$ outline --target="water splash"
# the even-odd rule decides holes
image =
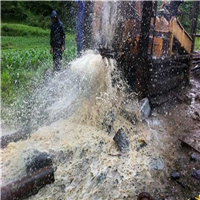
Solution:
[[[110,61],[109,65],[107,59],[103,59],[99,54],[95,54],[91,51],[87,51],[82,57],[70,63],[69,67],[65,69],[61,72],[49,77],[47,81],[40,87],[36,90],[31,101],[32,101],[31,116],[30,123],[31,127],[38,127],[42,125],[49,124],[61,118],[66,118],[72,115],[87,99],[94,95],[100,94],[102,92],[111,92],[111,73],[114,69],[114,61]]]
[[[118,12],[118,2],[116,1],[106,1],[96,4],[94,10],[95,10],[95,14],[93,17],[93,28],[94,36],[93,38],[94,42],[93,42],[95,47],[98,48],[101,46],[101,47],[105,48],[112,49],[113,42],[116,28],[117,24],[116,21],[117,23],[119,13]]]
[[[10,143],[6,148],[1,150],[2,159],[0,163],[2,170],[1,186],[26,175],[26,160],[34,154],[35,150],[49,153],[53,160],[55,170],[55,183],[44,188],[35,196],[28,198],[42,200],[46,198],[53,199],[101,199],[108,200],[112,198],[121,199],[126,198],[133,198],[142,190],[150,191],[153,180],[149,166],[151,156],[160,155],[159,151],[155,149],[158,141],[152,141],[150,133],[147,126],[139,121],[137,115],[139,109],[137,101],[134,95],[127,92],[127,86],[115,66],[115,61],[104,59],[98,54],[96,54],[91,51],[87,51],[82,57],[70,63],[69,67],[57,74],[48,77],[36,91],[31,99],[32,108],[29,117],[31,127],[35,128],[29,139],[15,143]],[[114,134],[122,127],[127,133],[130,143],[130,151],[125,154],[121,154],[117,149],[113,140]],[[108,118],[111,110],[114,115],[113,131],[109,134],[104,123]],[[131,116],[134,116],[136,120],[136,125],[127,119],[121,112],[126,105],[130,105],[128,110],[132,110]],[[143,142],[149,144],[143,148],[140,147]],[[159,146],[165,146],[160,141]]]

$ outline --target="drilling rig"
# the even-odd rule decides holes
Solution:
[[[115,1],[111,2],[97,1],[86,3],[87,13],[85,17],[85,45],[85,49],[90,48],[98,49],[100,53],[103,57],[112,57],[117,60],[118,66],[131,88],[138,93],[139,98],[149,97],[152,105],[160,105],[171,98],[175,98],[179,92],[188,85],[190,77],[190,73],[192,61],[192,54],[194,50],[194,46],[196,31],[199,6],[199,2],[193,2],[193,15],[190,35],[184,28],[178,18],[178,6],[184,2],[178,1],[172,1],[164,6],[164,3],[159,11],[157,1]]]

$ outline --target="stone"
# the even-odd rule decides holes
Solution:
[[[196,179],[200,180],[200,170],[193,169],[192,173],[192,177],[196,178]]]
[[[140,103],[140,117],[142,121],[146,120],[149,116],[151,111],[149,100],[148,98],[145,98],[141,100]]]
[[[152,158],[150,162],[150,168],[153,170],[163,170],[164,168],[164,163],[162,159],[158,157],[159,158]]]
[[[138,200],[153,200],[153,199],[150,194],[146,192],[141,192],[143,193],[140,193],[137,199]]]
[[[199,157],[194,153],[193,153],[190,158],[191,161],[199,161]]]
[[[199,78],[200,74],[200,69],[198,65],[196,68],[195,66],[195,70],[193,72],[194,76],[198,78]]]
[[[142,141],[142,142],[136,150],[138,151],[143,148],[147,146],[147,143],[144,141]]]
[[[123,152],[127,152],[129,149],[129,140],[126,134],[122,128],[118,130],[113,139],[116,143],[118,147],[119,151]]]
[[[52,160],[50,156],[50,155],[45,152],[40,152],[38,153],[31,158],[30,158],[26,164],[26,170],[27,174],[31,174],[32,173],[48,166],[52,166],[53,164]]]
[[[108,114],[107,112],[103,122],[103,124],[106,128],[106,129],[109,134],[113,132],[113,125],[116,118],[116,112],[113,110],[109,111]]]
[[[174,180],[178,180],[180,178],[180,174],[178,172],[174,172],[171,174],[171,178]]]
[[[120,112],[121,116],[123,116],[126,120],[130,121],[134,126],[138,120],[137,121],[137,117],[136,113],[138,113],[138,110],[135,109],[138,107],[135,101],[132,101],[128,100],[130,101],[126,102],[123,104]]]

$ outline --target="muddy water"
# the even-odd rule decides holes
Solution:
[[[132,199],[141,191],[151,191],[154,181],[150,164],[153,160],[160,158],[161,162],[165,162],[163,155],[165,143],[168,142],[165,131],[162,127],[162,121],[153,118],[144,123],[140,122],[138,111],[138,104],[134,97],[130,98],[130,94],[126,94],[126,86],[122,80],[117,83],[113,83],[111,76],[114,71],[115,65],[113,60],[102,60],[101,56],[89,52],[81,58],[71,63],[71,73],[78,77],[73,85],[76,89],[64,94],[58,94],[51,103],[44,107],[46,109],[44,113],[48,113],[48,118],[44,119],[51,119],[51,123],[45,123],[27,140],[9,144],[5,149],[1,150],[1,165],[2,171],[1,186],[26,175],[25,166],[27,158],[32,156],[36,150],[49,153],[53,159],[55,171],[55,183],[48,186],[40,190],[38,194],[28,199],[48,200],[61,199],[100,199],[104,200],[109,199]],[[130,152],[123,154],[118,151],[113,139],[115,133],[121,127],[125,130],[130,141]],[[133,106],[132,111],[137,121],[133,124],[122,116],[121,111],[126,101],[131,101]],[[116,115],[112,133],[108,134],[104,125],[105,119],[109,110],[115,111]],[[69,109],[75,105],[79,102],[75,109],[70,110],[70,115],[59,115],[64,111],[69,113]],[[69,100],[72,102],[66,103],[73,93],[77,97]],[[49,88],[42,88],[41,91],[48,91]],[[61,75],[58,80],[66,80]],[[148,144],[141,148],[140,145],[144,143]],[[53,83],[49,83],[44,87],[49,87]],[[62,90],[58,87],[61,83],[57,85],[58,91]],[[56,77],[52,81],[56,82]]]

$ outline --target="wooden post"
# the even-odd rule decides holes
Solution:
[[[192,38],[193,41],[191,49],[191,53],[195,52],[194,51],[195,42],[195,38],[197,26],[198,21],[199,7],[199,1],[194,1],[193,4],[193,12],[192,10],[193,16],[190,29],[190,34]]]
[[[138,47],[138,53],[134,62],[135,62],[136,66],[136,91],[138,94],[140,99],[146,96],[147,96],[147,86],[146,81],[148,77],[148,58],[149,38],[149,34],[151,23],[152,10],[153,6],[153,2],[151,1],[144,1],[143,3],[142,18],[140,35]]]

